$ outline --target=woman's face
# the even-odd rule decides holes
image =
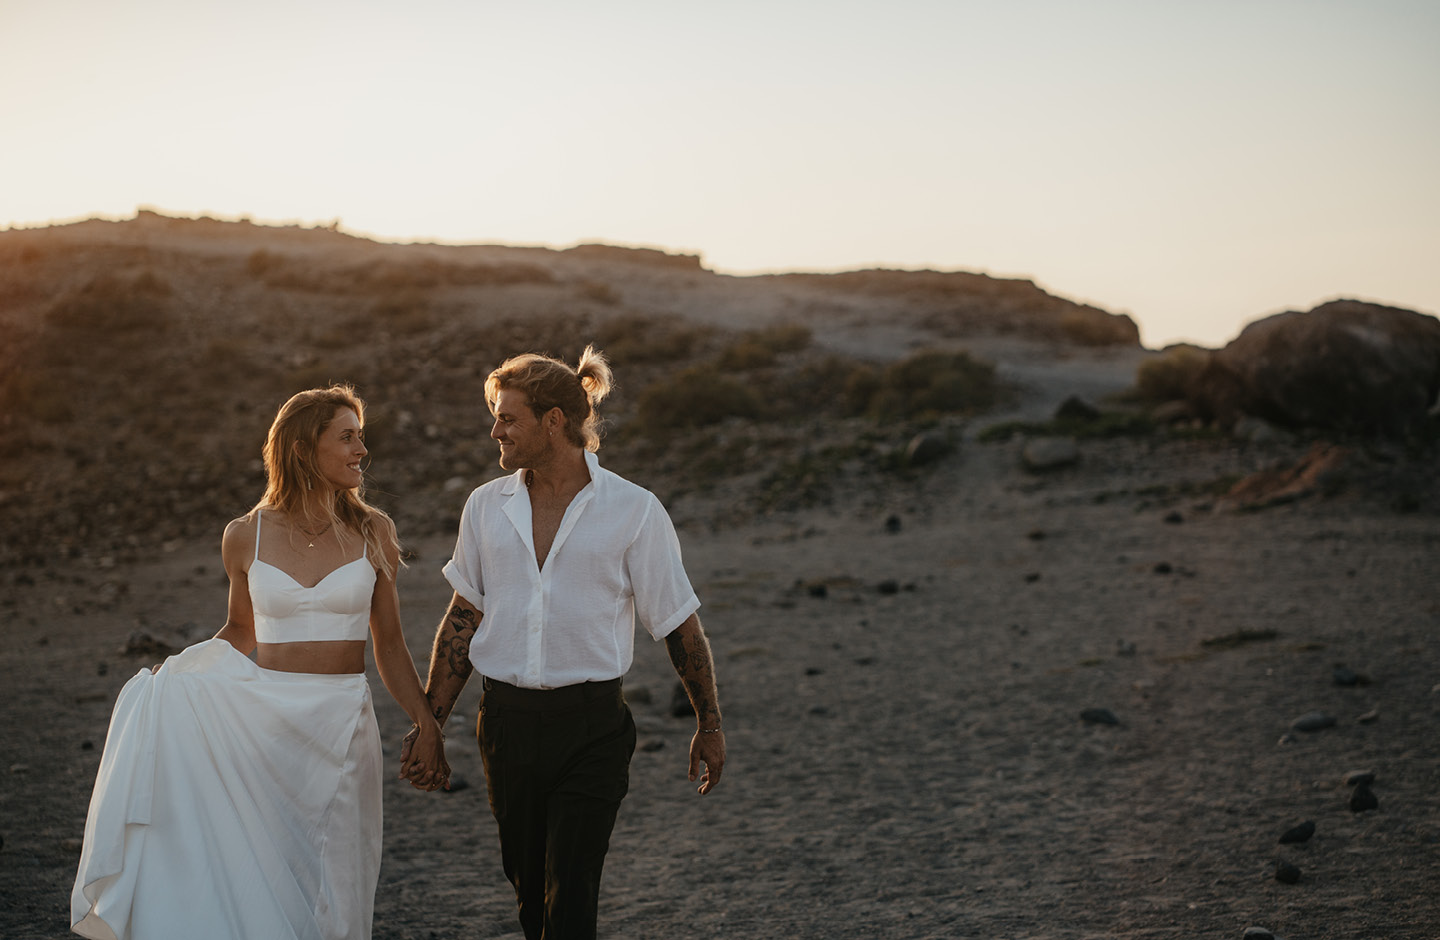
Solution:
[[[352,489],[360,486],[363,481],[361,462],[368,452],[363,441],[363,430],[354,411],[348,408],[340,408],[321,433],[315,449],[315,465],[319,477],[335,489]]]

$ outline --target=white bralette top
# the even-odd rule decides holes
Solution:
[[[335,568],[313,587],[305,587],[284,571],[258,559],[261,514],[257,514],[256,554],[248,573],[248,582],[254,616],[256,642],[273,643],[308,641],[365,641],[368,636],[370,607],[376,579],[375,571],[365,556]]]

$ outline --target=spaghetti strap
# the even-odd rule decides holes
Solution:
[[[256,515],[256,532],[255,549],[253,561],[258,561],[258,556],[260,544],[260,537],[261,521],[263,518],[263,510],[257,510]]]

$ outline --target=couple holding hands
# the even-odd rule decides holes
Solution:
[[[464,507],[455,549],[443,572],[455,593],[436,633],[427,680],[423,687],[402,635],[396,584],[401,550],[393,521],[363,499],[364,404],[344,385],[301,392],[282,405],[264,445],[267,489],[255,508],[226,527],[221,551],[230,584],[227,621],[216,635],[133,677],[117,698],[89,810],[71,910],[72,931],[105,940],[181,938],[369,938],[381,857],[381,746],[364,669],[367,637],[383,684],[415,723],[401,745],[401,775],[426,791],[449,784],[442,729],[472,672],[484,684],[476,730],[506,875],[516,891],[519,919],[527,940],[595,937],[599,880],[637,736],[620,684],[633,659],[635,619],[666,646],[698,717],[689,752],[689,774],[704,795],[718,783],[726,757],[712,658],[672,523],[655,495],[598,466],[598,404],[610,392],[611,372],[602,354],[588,346],[576,366],[531,353],[506,360],[485,382],[504,475],[473,490]]]

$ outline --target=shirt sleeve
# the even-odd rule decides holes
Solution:
[[[480,512],[477,506],[477,497],[473,495],[467,501],[462,512],[456,544],[451,558],[442,569],[443,575],[456,592],[479,611],[484,613],[484,585],[481,552]]]
[[[671,520],[657,498],[649,494],[647,511],[636,536],[626,551],[625,560],[632,587],[636,614],[642,625],[657,640],[664,638],[699,608],[700,604],[683,567],[680,545]]]

